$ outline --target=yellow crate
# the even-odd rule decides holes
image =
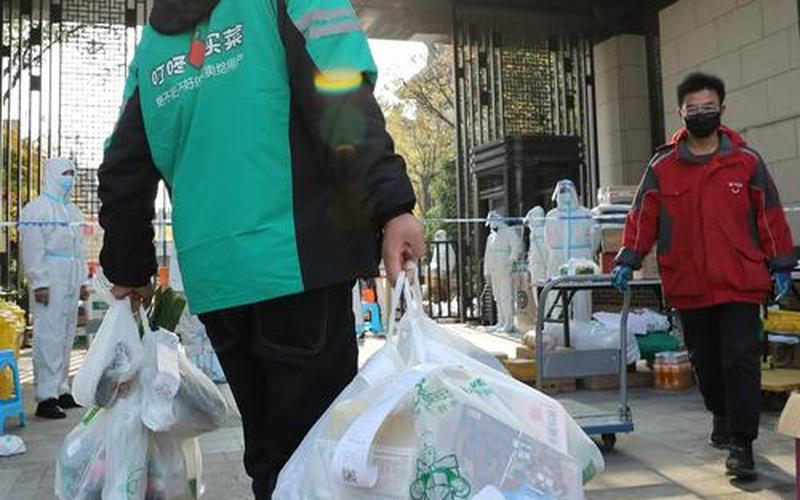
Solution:
[[[19,339],[25,328],[26,324],[24,311],[16,305],[4,301],[0,301],[0,350],[13,350],[15,358],[19,359],[20,353]],[[0,373],[0,400],[8,400],[14,397],[14,393],[13,374],[10,368],[6,367]]]
[[[800,313],[791,311],[772,311],[764,321],[764,329],[768,331],[800,334]]]
[[[6,366],[0,373],[0,400],[5,401],[9,400],[13,398],[15,394],[14,393],[13,374],[10,368]]]
[[[19,337],[21,333],[20,325],[16,321],[8,319],[8,316],[0,314],[0,350],[13,350],[15,358],[19,359],[20,354]]]

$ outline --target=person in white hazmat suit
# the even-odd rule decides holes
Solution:
[[[456,274],[455,272],[457,264],[455,251],[452,243],[447,243],[449,239],[447,232],[441,228],[434,233],[434,241],[429,264],[431,282],[429,288],[429,296],[433,301],[440,302],[444,300],[452,300],[457,287]]]
[[[47,161],[45,168],[45,182],[43,194],[26,205],[21,212],[22,265],[32,291],[33,337],[33,362],[35,382],[35,396],[38,403],[35,415],[50,419],[61,419],[67,417],[63,410],[79,407],[70,393],[69,376],[70,357],[76,331],[79,300],[89,298],[86,284],[88,276],[83,231],[84,218],[79,208],[70,201],[75,175],[75,165],[70,159],[54,158]]]
[[[498,323],[489,329],[493,331],[508,333],[514,331],[513,300],[514,296],[512,279],[513,265],[520,255],[522,248],[521,239],[516,230],[508,226],[497,212],[493,211],[488,215],[486,224],[491,230],[487,239],[484,262],[484,276],[491,285],[493,296],[497,305],[498,315]]]
[[[580,205],[578,196],[574,183],[570,180],[562,180],[557,183],[552,198],[556,205],[547,215],[545,225],[545,242],[548,248],[549,255],[547,268],[551,278],[560,275],[560,268],[574,259],[593,261],[599,244],[599,235],[598,226],[590,209]],[[592,312],[591,292],[578,292],[572,300],[572,318],[576,321],[590,322]]]
[[[524,221],[530,232],[529,241],[528,264],[528,268],[534,288],[536,283],[545,281],[550,277],[548,274],[548,265],[549,251],[544,239],[546,216],[544,208],[540,206],[536,206],[530,210],[526,216]]]

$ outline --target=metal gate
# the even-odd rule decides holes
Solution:
[[[2,228],[0,236],[0,284],[5,289],[21,289],[23,282],[19,267],[19,235],[13,223],[18,221],[21,208],[41,192],[43,179],[41,168],[48,157],[63,155],[75,160],[81,174],[76,177],[75,200],[91,220],[97,209],[94,169],[101,163],[104,140],[112,130],[119,111],[127,66],[149,12],[150,0],[2,0],[0,7],[0,95],[3,99],[0,114],[2,167],[0,171]]]
[[[589,30],[591,19],[586,16],[549,16],[532,7],[482,7],[475,2],[457,1],[454,10],[454,31],[458,152],[458,216],[464,218],[483,217],[472,167],[475,149],[484,144],[518,135],[573,137],[580,142],[579,183],[585,200],[594,200],[598,178],[592,52]],[[480,267],[486,233],[482,224],[460,226],[458,233],[460,268],[465,270],[460,297],[463,305],[475,303],[484,287]],[[512,212],[507,215],[525,215]]]
[[[428,315],[435,319],[458,319],[462,317],[458,296],[461,286],[462,274],[455,251],[458,242],[452,240],[428,241],[428,254],[421,264],[421,282],[423,290],[423,297]]]

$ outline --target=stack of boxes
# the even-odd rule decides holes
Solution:
[[[614,266],[614,259],[622,247],[625,210],[633,204],[637,190],[637,186],[612,186],[600,188],[598,195],[599,205],[595,211],[600,216],[601,236],[601,269],[604,274],[610,273]],[[659,279],[659,273],[655,248],[644,260],[641,269],[635,273],[635,279]]]

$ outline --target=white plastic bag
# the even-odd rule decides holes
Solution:
[[[201,456],[198,439],[183,440],[169,435],[150,433],[150,443],[148,459],[147,484],[144,500],[195,500],[202,497],[203,489],[201,478]]]
[[[619,349],[620,345],[620,332],[619,328],[611,328],[597,321],[589,323],[575,321],[570,324],[570,336],[572,346],[577,350]],[[627,333],[627,354],[626,358],[628,365],[637,362],[640,358],[640,352],[635,335],[629,330]]]
[[[117,401],[111,409],[94,409],[89,411],[81,422],[72,430],[63,443],[56,466],[55,489],[56,498],[63,500],[195,500],[202,497],[202,459],[198,441],[194,439],[187,440],[167,434],[157,434],[146,430],[138,417],[141,404],[141,391],[134,386],[128,394]]]
[[[55,483],[55,495],[60,500],[100,500],[105,476],[105,440],[107,419],[103,410],[94,409],[89,411],[83,419],[66,437],[60,451],[56,466]]]
[[[132,380],[138,371],[142,358],[142,346],[139,336],[139,330],[128,300],[115,300],[106,315],[73,382],[72,391],[75,400],[84,407],[92,407],[96,406],[107,407],[112,405],[122,385]]]
[[[184,346],[186,355],[194,364],[214,382],[225,382],[225,376],[216,354],[208,337],[205,327],[196,315],[192,315],[189,311],[187,307],[182,314],[178,325],[177,325],[175,333],[179,335]]]
[[[160,390],[158,382],[158,361],[157,348],[159,336],[172,336],[177,343],[176,335],[163,329],[156,332],[146,332],[144,339],[144,357],[140,378],[143,390],[143,399],[142,420],[149,429],[156,432],[167,432],[171,435],[186,438],[196,437],[222,427],[230,416],[231,409],[226,400],[214,383],[198,368],[191,363],[179,348],[176,353],[180,382],[176,393],[170,394]]]
[[[358,375],[317,422],[281,472],[273,499],[296,500],[311,498],[346,498],[350,500],[422,499],[439,498],[466,499],[482,494],[484,498],[512,499],[525,492],[542,492],[542,498],[582,499],[582,478],[588,480],[604,468],[599,450],[556,401],[519,382],[453,347],[461,342],[449,342],[452,335],[425,317],[417,293],[406,290],[408,311],[396,327],[391,326],[388,343],[365,364]],[[402,277],[397,287],[404,287]]]
[[[110,409],[94,409],[89,411],[81,422],[72,430],[63,443],[56,466],[55,493],[58,500],[139,500],[145,499],[148,435],[139,418],[141,403],[141,394],[135,384],[126,395],[120,397]]]
[[[26,451],[26,447],[24,442],[20,437],[13,435],[7,435],[9,434],[0,436],[0,457],[6,457],[24,454]]]
[[[628,316],[627,325],[628,331],[636,335],[643,336],[648,334],[648,317],[643,314],[637,312],[631,311]],[[594,312],[592,319],[601,323],[606,327],[614,329],[621,329],[621,313]]]
[[[147,482],[147,464],[149,433],[141,421],[142,395],[140,387],[135,382],[125,396],[119,398],[111,408],[106,411],[105,460],[105,477],[102,500],[135,500],[144,499]]]

